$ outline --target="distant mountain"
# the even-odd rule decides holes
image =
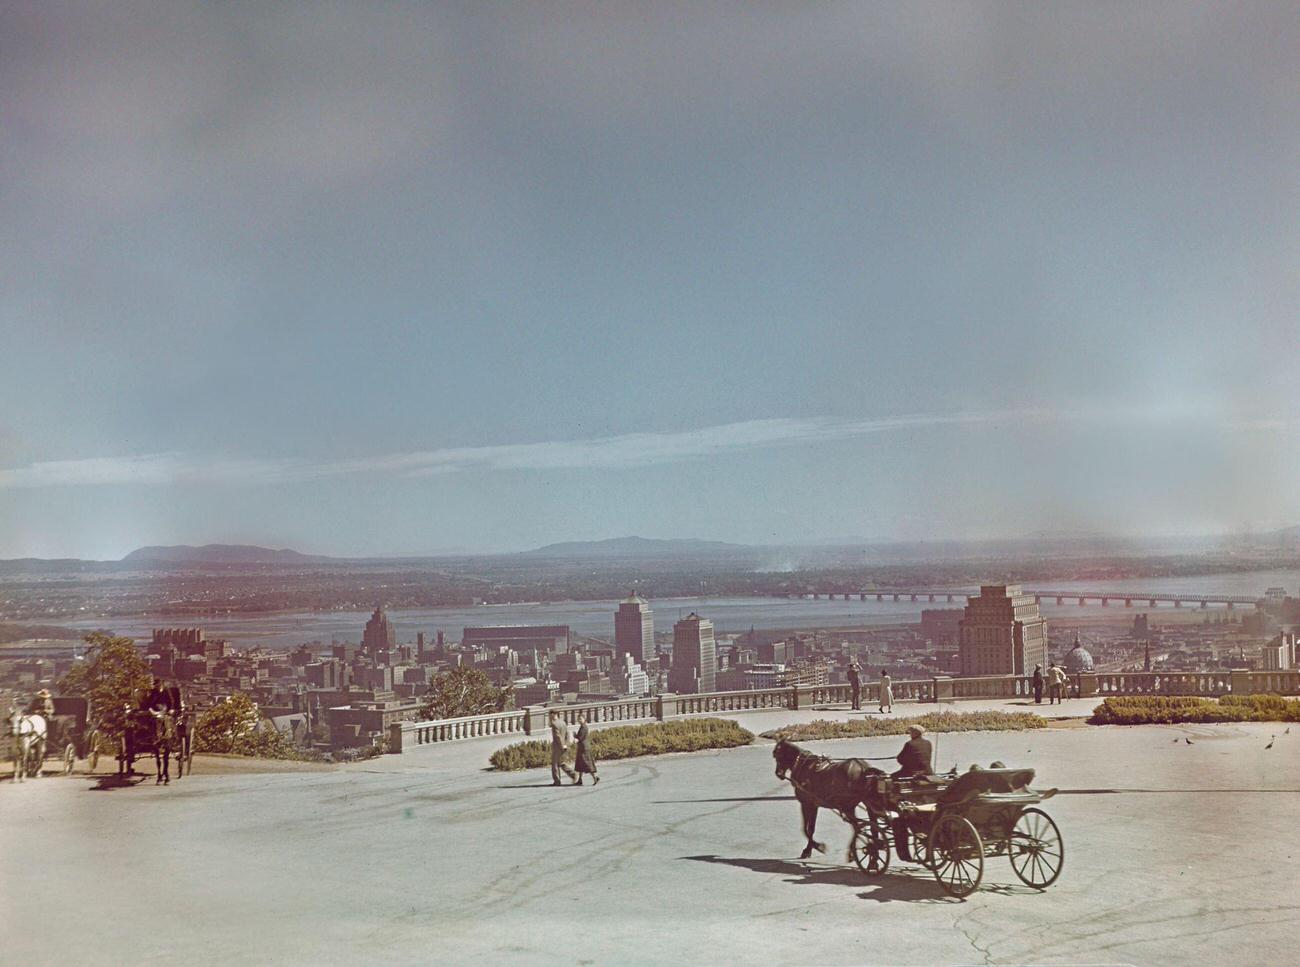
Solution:
[[[754,551],[750,546],[694,539],[648,539],[633,536],[586,542],[567,542],[552,544],[522,553],[526,556],[566,558],[583,557],[608,558],[643,557],[691,557],[729,555]]]
[[[250,545],[209,544],[202,546],[179,545],[171,546],[146,546],[133,551],[122,558],[122,563],[141,564],[178,564],[182,563],[203,564],[299,564],[323,562],[331,559],[327,557],[306,555],[291,549],[271,549]]]

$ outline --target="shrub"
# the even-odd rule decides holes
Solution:
[[[697,751],[705,749],[738,747],[752,743],[755,735],[740,727],[734,720],[716,719],[687,719],[667,722],[613,727],[590,732],[589,742],[592,753],[597,760],[612,760],[668,753]],[[502,772],[550,766],[550,740],[528,741],[511,745],[494,752],[489,759],[491,765]]]
[[[871,718],[842,721],[822,720],[785,726],[763,733],[764,737],[777,740],[799,741],[896,735],[905,734],[910,726],[917,725],[929,732],[1000,731],[1018,731],[1046,727],[1046,718],[1031,713],[991,711],[929,713],[918,717],[898,718]]]
[[[1288,700],[1273,694],[1225,696],[1221,699],[1176,696],[1109,696],[1095,709],[1089,723],[1098,725],[1111,724],[1121,725],[1267,721],[1278,722],[1300,722],[1300,701]]]

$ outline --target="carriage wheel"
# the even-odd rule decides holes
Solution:
[[[1021,881],[1030,886],[1042,890],[1054,883],[1063,868],[1064,850],[1059,830],[1054,821],[1044,812],[1036,808],[1027,808],[1020,813],[1008,837],[1007,850],[1013,870]]]
[[[95,772],[99,757],[99,736],[97,731],[92,731],[88,739],[88,752],[87,757],[90,772]]]
[[[63,775],[70,775],[74,768],[76,757],[76,749],[74,744],[70,742],[65,745],[63,756]]]
[[[890,862],[891,845],[887,836],[883,836],[872,826],[865,824],[856,827],[850,846],[850,852],[854,861],[865,874],[873,877],[881,875],[887,870]]]
[[[929,838],[929,865],[944,891],[955,897],[965,897],[979,887],[983,872],[983,845],[978,832],[968,820],[955,814],[948,814],[941,817],[931,831]]]

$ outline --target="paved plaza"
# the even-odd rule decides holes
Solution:
[[[1300,901],[1294,897],[1295,830],[1300,819],[1300,729],[1263,725],[1054,729],[1028,733],[945,734],[939,738],[939,765],[1004,762],[1037,768],[1040,787],[1062,790],[1044,806],[1062,828],[1067,856],[1061,880],[1043,894],[1020,886],[1004,857],[988,860],[983,888],[965,901],[949,899],[923,869],[904,867],[872,881],[844,862],[849,829],[823,811],[818,832],[831,849],[812,863],[795,860],[802,846],[797,805],[772,773],[771,746],[605,763],[599,788],[553,788],[545,771],[500,774],[483,769],[493,741],[458,743],[325,771],[191,776],[176,785],[106,789],[85,775],[0,786],[0,916],[5,962],[19,964],[228,963],[666,964],[1289,964]],[[833,756],[894,754],[900,738],[813,743]],[[792,713],[737,715],[749,728],[772,728]]]

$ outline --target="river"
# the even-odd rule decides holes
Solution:
[[[767,597],[702,597],[651,600],[657,632],[667,631],[678,618],[695,611],[712,620],[718,633],[738,633],[750,630],[835,628],[918,622],[922,609],[962,607],[964,600],[945,602],[811,600]],[[73,628],[110,628],[116,633],[147,640],[157,626],[201,626],[209,637],[229,639],[235,647],[289,648],[305,642],[359,641],[368,612],[305,612],[196,618],[192,617],[91,619],[62,623]],[[533,604],[497,605],[466,608],[399,609],[389,612],[400,641],[413,641],[417,632],[424,631],[430,640],[439,629],[452,641],[459,640],[465,626],[508,624],[568,624],[577,635],[592,635],[612,639],[615,600]],[[1293,596],[1300,594],[1300,570],[1242,572],[1177,578],[1028,582],[1060,591],[1089,590],[1193,594],[1204,593],[1262,596],[1267,587],[1282,586]],[[1100,610],[1099,602],[1080,608],[1074,601],[1060,606],[1044,600],[1041,610],[1050,618]],[[1133,610],[1149,611],[1145,601],[1135,601]],[[973,588],[960,588],[955,593],[975,592]],[[1107,611],[1116,611],[1115,601]]]

